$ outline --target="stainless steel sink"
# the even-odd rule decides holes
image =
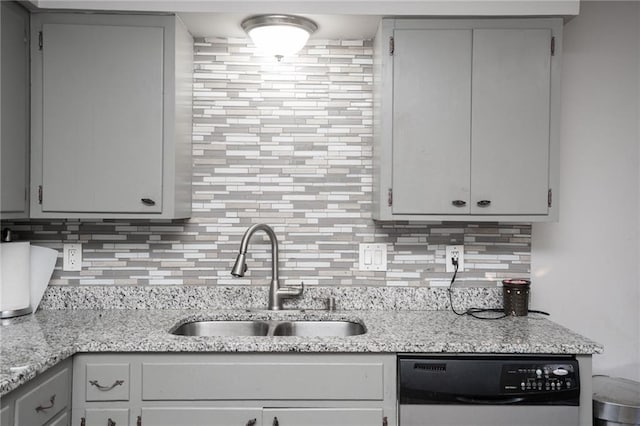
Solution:
[[[261,321],[197,321],[183,324],[172,331],[172,334],[188,336],[266,336],[269,329],[269,323]]]
[[[276,325],[272,335],[277,336],[297,336],[304,337],[333,336],[342,337],[365,334],[366,330],[362,324],[348,321],[286,321]]]
[[[196,321],[182,324],[170,332],[175,335],[192,336],[286,336],[309,337],[347,337],[366,333],[366,328],[361,323],[346,321],[281,320],[252,320],[248,321],[234,320],[214,320],[212,321]]]

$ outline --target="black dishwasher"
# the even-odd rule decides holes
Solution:
[[[398,357],[399,425],[406,426],[579,426],[579,408],[580,386],[578,363],[573,357],[539,356],[481,356],[471,355],[449,356],[426,356],[404,355]]]

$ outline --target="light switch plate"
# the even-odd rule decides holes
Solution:
[[[359,269],[363,271],[387,271],[387,248],[386,244],[380,244],[364,243],[359,245]]]

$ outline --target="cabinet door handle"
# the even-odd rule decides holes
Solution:
[[[255,426],[257,422],[257,418],[256,420],[255,418],[250,420],[246,423],[246,426]]]
[[[273,421],[272,426],[279,426],[279,422],[277,417],[274,417]]]
[[[89,381],[89,383],[94,386],[101,391],[109,391],[116,387],[124,384],[124,380],[117,380],[110,386],[103,386],[99,384],[97,380],[93,380]]]
[[[50,405],[46,406],[40,405],[37,407],[35,409],[36,412],[39,412],[47,410],[53,408],[55,404],[55,400],[56,396],[55,394],[50,397]]]
[[[108,426],[116,426],[116,422],[115,422],[110,418],[108,418],[107,425]]]
[[[491,204],[491,201],[489,200],[481,200],[477,202],[477,206],[482,208],[487,207]]]
[[[141,416],[137,416],[137,419],[136,426],[142,426],[142,420]]]
[[[458,207],[463,207],[467,205],[466,201],[462,200],[453,200],[452,203],[453,206]]]
[[[144,205],[149,206],[154,206],[156,204],[155,201],[149,198],[142,198],[141,201]]]
[[[80,426],[86,426],[86,421],[85,417],[82,417],[81,420]]]

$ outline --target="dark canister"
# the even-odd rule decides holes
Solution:
[[[526,316],[528,313],[528,308],[530,289],[530,281],[522,279],[508,279],[502,281],[503,287],[503,300],[504,312],[506,315],[519,316]]]

